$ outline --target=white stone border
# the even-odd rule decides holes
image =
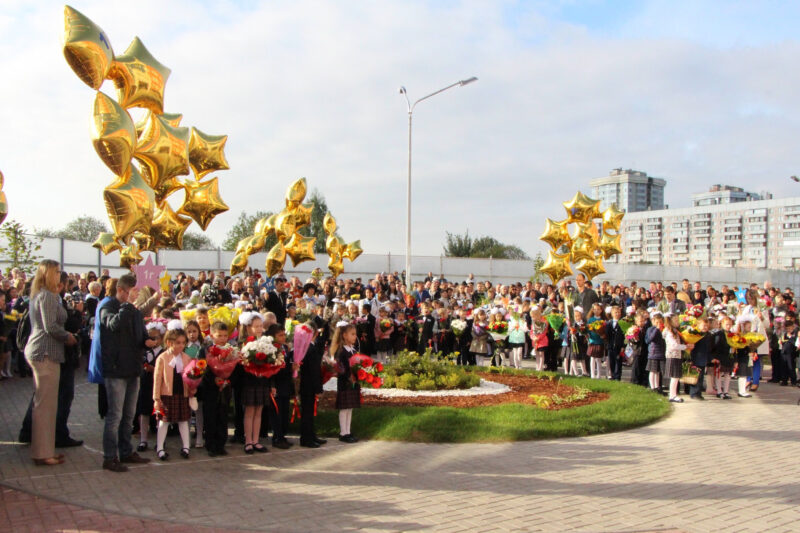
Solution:
[[[460,397],[486,395],[495,395],[510,392],[511,388],[506,385],[481,379],[479,385],[470,389],[454,390],[426,391],[414,391],[394,388],[390,389],[386,389],[362,388],[362,394],[369,396],[375,396],[385,398],[418,397]],[[336,378],[332,378],[323,387],[324,391],[336,391],[337,384]]]

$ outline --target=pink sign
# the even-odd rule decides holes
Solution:
[[[139,265],[134,265],[132,269],[137,278],[137,283],[136,287],[141,288],[146,286],[152,288],[155,292],[159,291],[161,286],[160,279],[162,273],[166,270],[165,266],[153,264],[152,256],[148,255],[144,263]]]

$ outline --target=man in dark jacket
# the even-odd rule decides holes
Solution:
[[[139,385],[139,377],[143,367],[143,358],[144,348],[152,342],[146,334],[142,314],[132,305],[138,295],[135,276],[131,274],[122,275],[117,284],[116,295],[99,309],[99,334],[93,339],[93,343],[99,343],[102,363],[102,373],[108,398],[108,412],[106,416],[103,438],[104,469],[116,472],[126,472],[127,468],[123,463],[147,463],[149,459],[141,458],[133,449],[131,443],[132,424],[136,408]]]
[[[286,279],[283,274],[279,274],[274,279],[274,284],[275,288],[268,293],[265,305],[268,311],[270,311],[275,314],[277,323],[283,328],[287,314],[287,296],[285,291],[286,283]]]
[[[324,346],[319,337],[315,337],[310,345],[300,365],[300,385],[299,389],[301,416],[300,446],[312,448],[317,448],[326,443],[326,439],[320,439],[316,434],[314,424],[314,414],[317,394],[322,394],[322,381],[321,372],[322,350]]]

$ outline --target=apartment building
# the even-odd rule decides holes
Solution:
[[[674,209],[627,213],[622,223],[622,254],[616,256],[619,263],[644,263],[668,265],[716,266],[792,270],[800,267],[800,197],[734,202]]]
[[[649,210],[657,210],[664,209],[664,188],[666,184],[665,180],[648,176],[645,172],[628,169],[617,168],[612,170],[608,176],[591,180],[590,185],[592,189],[591,197],[601,201],[600,209],[603,210],[615,203],[618,208],[630,213]]]

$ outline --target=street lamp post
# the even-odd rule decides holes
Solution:
[[[412,288],[411,283],[411,172],[412,150],[412,120],[414,108],[420,102],[454,87],[460,87],[478,80],[475,76],[452,84],[425,96],[417,100],[412,104],[408,98],[407,92],[405,87],[401,86],[399,91],[405,98],[407,103],[408,117],[408,168],[407,191],[407,216],[406,249],[405,274],[406,287],[410,290]]]

